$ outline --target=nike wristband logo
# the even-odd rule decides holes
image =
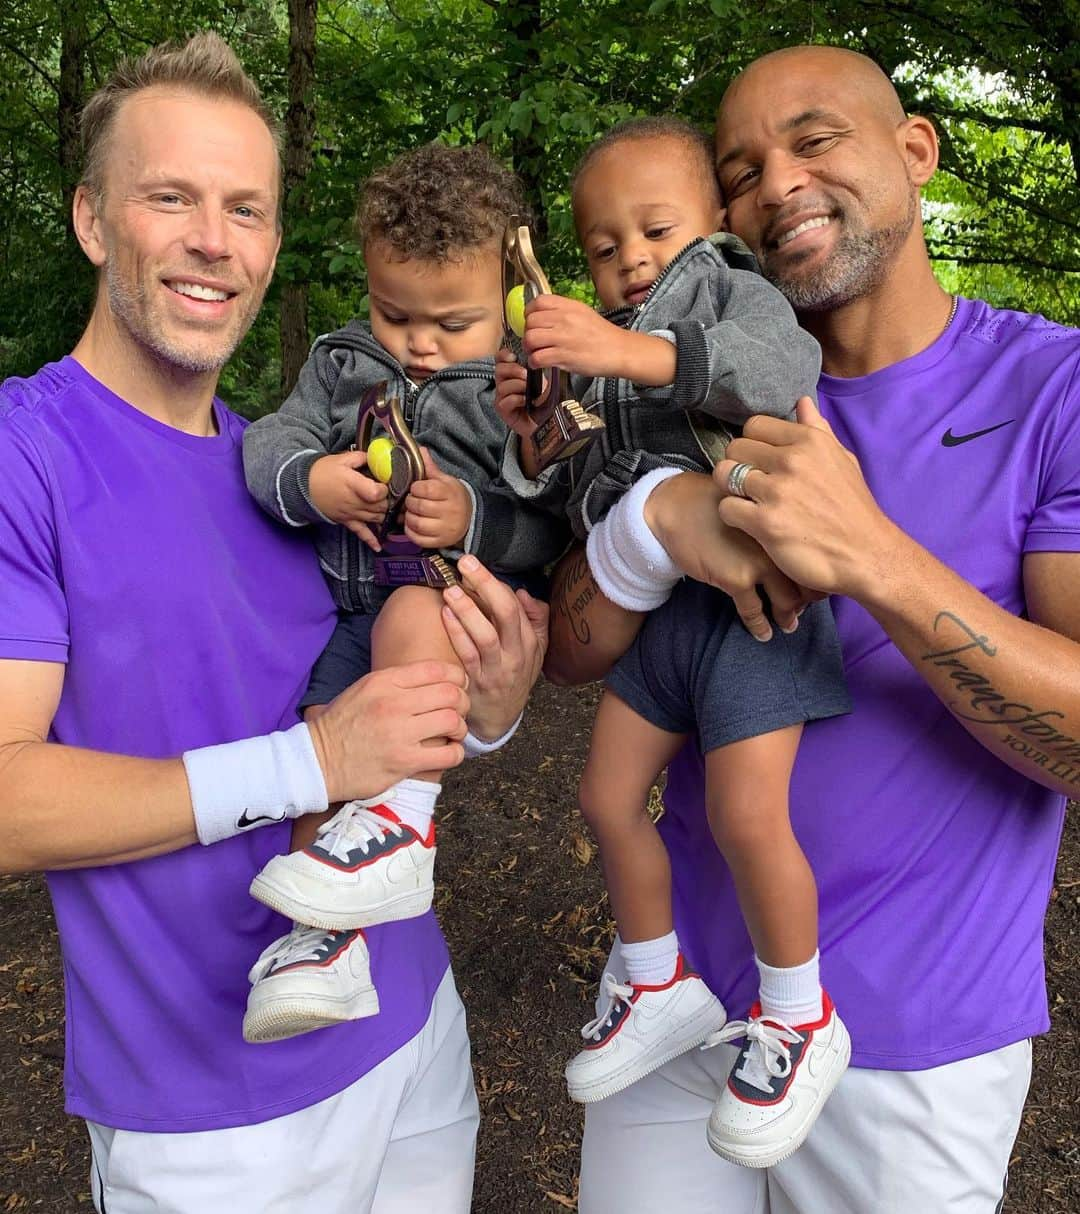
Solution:
[[[285,820],[285,814],[260,814],[251,816],[251,811],[246,807],[241,816],[237,821],[237,830],[240,831],[250,828],[262,822],[280,822]]]
[[[1009,419],[995,425],[967,434],[958,436],[953,434],[950,427],[941,437],[941,444],[945,447],[954,447],[991,433],[1003,427],[1013,423],[1016,419]]]

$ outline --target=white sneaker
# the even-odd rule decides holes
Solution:
[[[600,1100],[622,1090],[674,1058],[701,1044],[724,1024],[726,1014],[722,1004],[707,987],[699,975],[688,969],[681,954],[672,980],[661,986],[619,984],[609,972],[604,974],[600,990],[609,1002],[605,1012],[580,1030],[588,1045],[566,1066],[565,1075],[571,1100],[586,1103]]]
[[[302,850],[273,857],[251,883],[250,894],[261,902],[295,921],[326,929],[344,930],[420,916],[430,908],[433,894],[433,872],[435,855],[434,824],[425,840],[386,807],[354,800],[321,826],[315,842]]]
[[[827,994],[823,993],[823,1017],[817,1022],[794,1027],[762,1016],[760,1005],[755,1005],[746,1021],[731,1022],[705,1043],[705,1048],[743,1037],[747,1042],[733,1066],[727,1084],[708,1119],[708,1143],[717,1154],[734,1163],[757,1168],[770,1167],[794,1153],[805,1140],[825,1102],[849,1064],[851,1048],[850,1037]]]
[[[267,946],[247,975],[252,986],[243,1023],[243,1038],[250,1043],[274,1041],[344,1021],[376,1015],[380,1009],[377,994],[371,981],[367,946],[362,931],[328,932],[296,923],[290,932]]]

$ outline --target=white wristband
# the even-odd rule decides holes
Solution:
[[[466,757],[477,757],[493,753],[505,745],[514,735],[522,721],[523,713],[521,713],[508,730],[500,737],[490,742],[482,740],[474,736],[471,732],[467,732],[462,742]]]
[[[300,723],[288,730],[189,751],[181,756],[186,769],[198,838],[205,846],[251,829],[329,808],[327,790],[307,724]]]
[[[645,522],[644,509],[648,495],[662,482],[682,472],[676,468],[660,468],[649,473],[636,482],[608,513],[589,533],[586,544],[588,564],[602,593],[613,603],[628,610],[648,612],[664,603],[683,574]]]

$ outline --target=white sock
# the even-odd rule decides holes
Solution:
[[[422,840],[427,838],[430,828],[438,795],[441,791],[441,784],[417,779],[406,779],[395,785],[380,797],[380,802],[392,810],[401,822],[415,830]]]
[[[792,1027],[819,1021],[823,1013],[822,993],[820,983],[819,954],[816,950],[814,955],[806,962],[794,967],[772,967],[755,957],[760,979],[760,999],[763,1015],[781,1020]]]
[[[629,982],[633,985],[663,985],[671,980],[675,973],[679,954],[679,942],[674,930],[656,939],[630,943],[620,941],[620,948],[627,972]]]

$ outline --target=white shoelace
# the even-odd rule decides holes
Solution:
[[[347,860],[349,851],[358,846],[365,856],[372,842],[381,842],[389,832],[399,836],[404,834],[404,828],[381,815],[373,812],[369,807],[384,802],[357,800],[348,803],[331,819],[320,827],[318,833],[321,844],[331,856],[341,860]]]
[[[608,997],[608,1004],[604,1012],[581,1029],[581,1035],[586,1040],[599,1041],[604,1027],[611,1027],[613,1015],[619,1004],[625,1002],[632,1012],[634,1006],[630,1001],[634,990],[632,986],[619,983],[611,972],[605,972],[601,982],[601,994]]]
[[[707,1038],[701,1048],[706,1049],[741,1038],[747,1039],[751,1045],[745,1052],[745,1061],[735,1072],[735,1076],[758,1090],[770,1093],[772,1079],[785,1077],[791,1070],[790,1046],[802,1042],[805,1038],[784,1022],[762,1017],[756,1017],[745,1021],[730,1021],[721,1029]]]
[[[324,947],[328,934],[327,930],[296,923],[290,932],[267,947],[260,956],[254,968],[261,977],[279,964],[291,964],[302,961],[320,959],[320,949]]]

